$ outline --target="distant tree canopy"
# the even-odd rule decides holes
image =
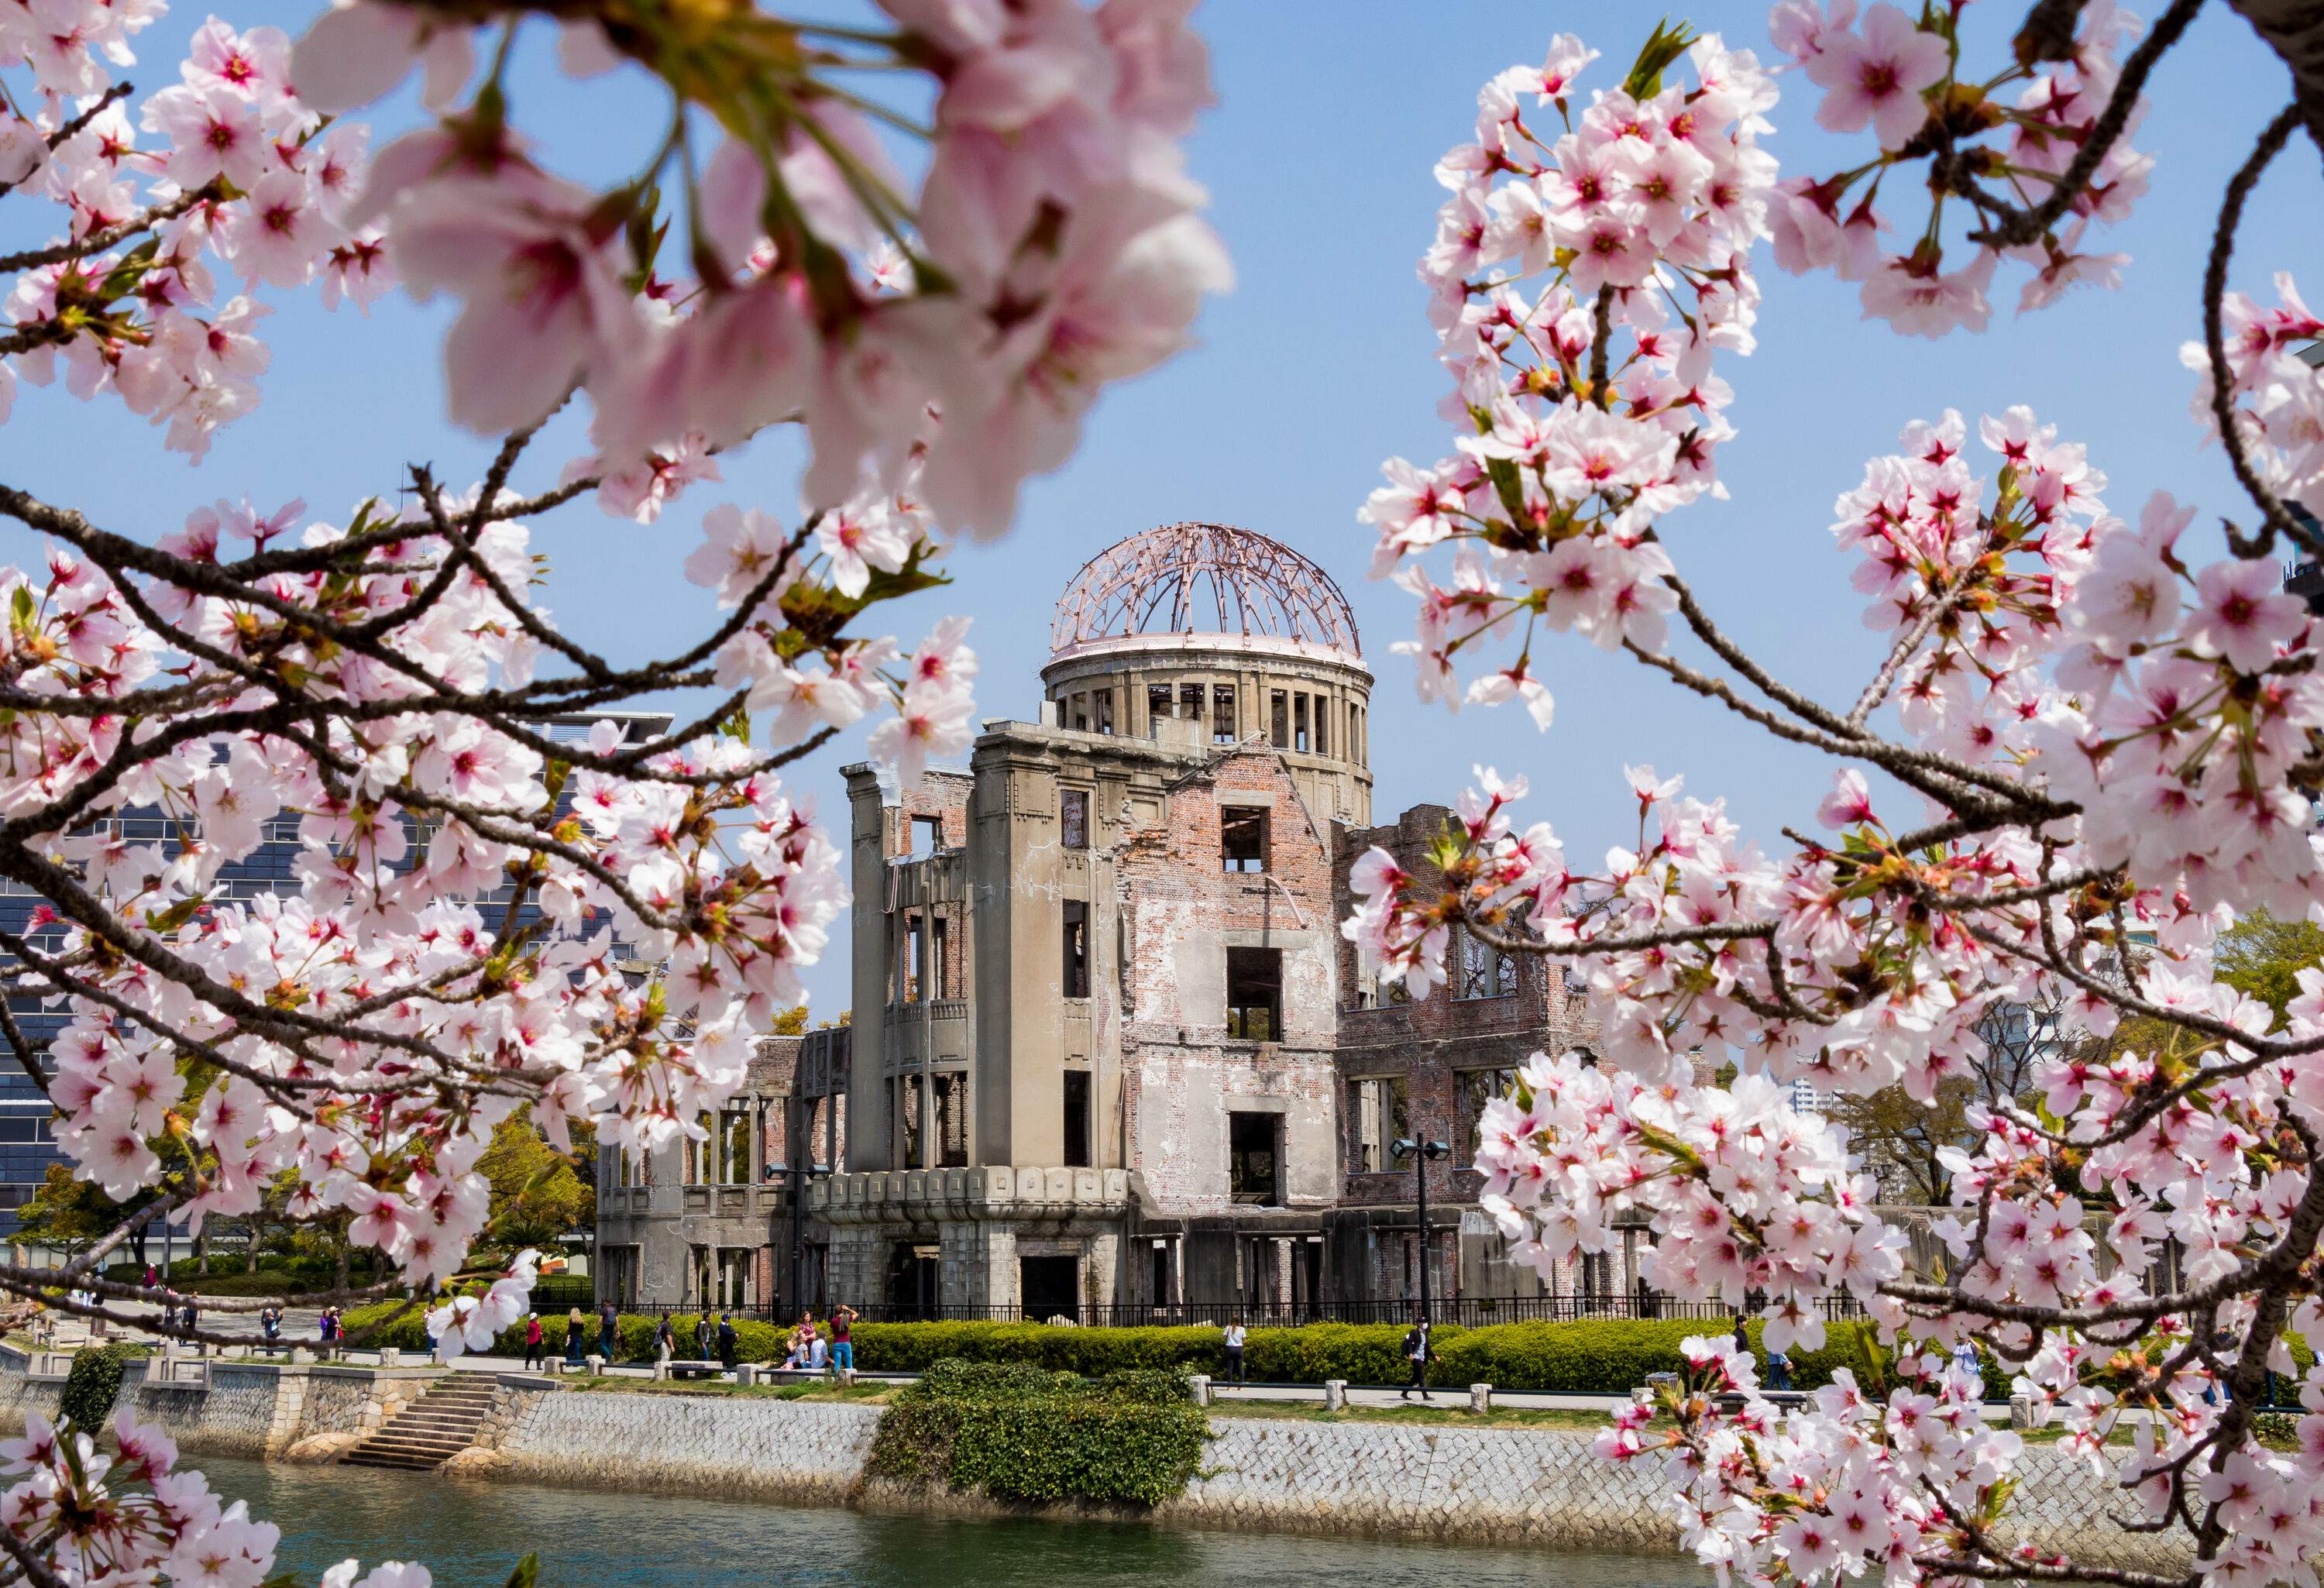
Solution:
[[[2324,928],[2305,919],[2282,920],[2262,910],[2244,918],[2218,938],[2215,945],[2216,979],[2270,1005],[2281,1025],[2289,1002],[2298,994],[2297,972],[2303,968],[2324,965]]]
[[[77,1178],[64,1163],[49,1164],[41,1187],[19,1211],[17,1242],[69,1252],[78,1251],[116,1226],[124,1214],[151,1203],[151,1196],[142,1196],[128,1205],[115,1203],[92,1183]]]
[[[502,1122],[477,1166],[491,1185],[489,1229],[498,1244],[530,1247],[552,1242],[576,1230],[594,1227],[595,1216],[595,1131],[575,1130],[572,1154],[558,1152],[541,1135],[525,1111]],[[576,1168],[576,1162],[589,1166],[586,1177]]]

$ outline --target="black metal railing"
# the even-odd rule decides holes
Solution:
[[[1048,1323],[1061,1320],[1083,1327],[1186,1326],[1222,1327],[1238,1316],[1248,1327],[1282,1327],[1314,1324],[1407,1324],[1417,1315],[1417,1303],[1407,1298],[1284,1303],[1274,1300],[1048,1306],[849,1302],[865,1323],[945,1321]],[[1520,1298],[1458,1297],[1434,1301],[1429,1311],[1434,1323],[1474,1328],[1508,1323],[1637,1319],[1729,1323],[1736,1310],[1717,1301],[1688,1301],[1652,1293],[1601,1296],[1576,1295]],[[801,1308],[783,1302],[723,1305],[712,1302],[707,1310],[741,1319],[783,1324],[796,1323]],[[705,1303],[622,1304],[625,1314],[698,1316]],[[1861,1305],[1845,1294],[1826,1298],[1823,1311],[1829,1320],[1863,1316]],[[818,1304],[812,1308],[819,1319],[828,1315],[830,1307]]]

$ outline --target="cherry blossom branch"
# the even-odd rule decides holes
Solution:
[[[2265,556],[2279,533],[2317,555],[2324,555],[2324,537],[2303,528],[2258,476],[2248,457],[2231,387],[2232,372],[2226,353],[2222,319],[2227,275],[2245,204],[2264,171],[2301,123],[2301,110],[2295,104],[2276,115],[2227,185],[2207,261],[2202,291],[2204,337],[2209,362],[2210,410],[2217,431],[2236,477],[2263,515],[2260,533],[2248,539],[2230,524],[2227,531],[2231,550],[2241,558]]]
[[[2126,56],[2108,102],[2083,138],[2074,156],[2040,204],[2021,211],[1981,192],[1981,208],[1990,208],[2001,219],[1969,235],[1971,240],[1999,249],[2025,246],[2042,239],[2085,191],[2093,174],[2123,134],[2156,63],[2178,42],[2202,6],[2203,0],[2175,0],[2156,21],[2151,32]],[[1955,172],[1945,179],[1949,184],[1966,181],[1965,174]],[[1932,186],[1939,180],[1939,171],[1932,171]],[[1967,192],[1969,189],[1956,185],[1952,190]]]

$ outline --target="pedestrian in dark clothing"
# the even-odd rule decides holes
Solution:
[[[1402,1399],[1408,1400],[1416,1388],[1425,1401],[1432,1399],[1426,1386],[1426,1368],[1432,1353],[1429,1343],[1430,1324],[1416,1315],[1415,1323],[1403,1341],[1402,1353],[1410,1364],[1411,1381],[1402,1393]]]
[[[712,1357],[711,1343],[716,1330],[706,1310],[698,1319],[695,1328],[696,1361],[707,1361]]]
[[[618,1334],[618,1314],[615,1306],[609,1300],[603,1304],[599,1310],[598,1354],[609,1364],[615,1360],[615,1349]]]
[[[565,1347],[565,1360],[569,1367],[577,1367],[584,1365],[586,1350],[586,1320],[577,1306],[569,1308]]]
[[[1244,1382],[1244,1355],[1247,1335],[1240,1316],[1232,1315],[1223,1334],[1223,1348],[1225,1362],[1224,1374],[1238,1383]]]
[[[737,1366],[738,1334],[729,1314],[721,1314],[717,1329],[719,1359],[725,1369],[732,1370]]]
[[[1748,1355],[1751,1350],[1747,1330],[1745,1316],[1738,1313],[1735,1320],[1733,1336],[1735,1350],[1738,1355]]]
[[[659,1320],[654,1336],[657,1362],[667,1363],[674,1355],[676,1335],[674,1328],[668,1315],[664,1313]]]

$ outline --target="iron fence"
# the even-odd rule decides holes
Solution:
[[[849,1303],[865,1323],[947,1321],[1068,1324],[1078,1326],[1222,1326],[1238,1316],[1249,1327],[1280,1327],[1313,1324],[1407,1324],[1417,1315],[1418,1304],[1407,1298],[1310,1302],[1240,1301],[1097,1304],[1030,1308],[1019,1305],[911,1304],[874,1301]],[[1656,1293],[1600,1296],[1574,1295],[1517,1298],[1461,1297],[1434,1300],[1429,1310],[1433,1323],[1472,1328],[1508,1323],[1636,1320],[1731,1322],[1736,1310],[1720,1302],[1683,1300]],[[801,1309],[780,1301],[707,1306],[711,1314],[775,1324],[795,1324]],[[622,1303],[623,1312],[645,1316],[696,1316],[706,1309],[699,1301],[666,1304]],[[1863,1316],[1862,1306],[1843,1293],[1825,1298],[1824,1316],[1834,1321]],[[829,1306],[813,1307],[819,1319],[829,1312]]]

